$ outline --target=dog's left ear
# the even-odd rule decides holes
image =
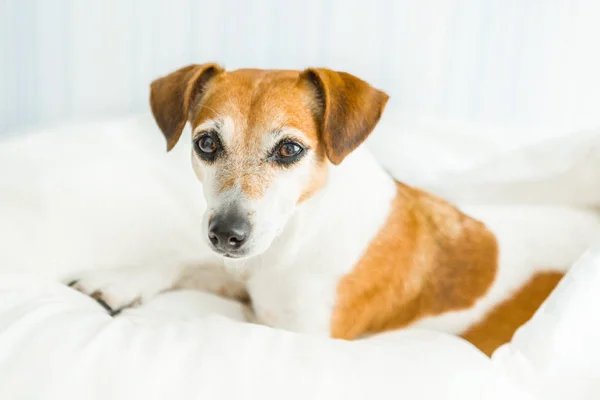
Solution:
[[[301,79],[307,80],[315,92],[317,107],[317,119],[320,124],[321,136],[328,157],[333,164],[338,164],[367,138],[378,122],[388,99],[388,94],[376,89],[366,82],[354,76],[344,72],[338,72],[326,69],[309,68],[301,73]]]
[[[150,96],[150,101],[152,112],[156,121],[167,141],[167,151],[171,150],[177,143],[188,119],[188,114],[190,110],[200,99],[209,81],[224,70],[216,64],[203,64],[201,65],[189,65],[156,80],[151,83]]]

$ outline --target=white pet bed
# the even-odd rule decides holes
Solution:
[[[600,244],[588,250],[533,319],[519,331],[512,342],[499,349],[491,360],[463,340],[435,332],[406,331],[359,342],[346,342],[285,332],[245,323],[238,304],[198,292],[167,293],[112,320],[94,301],[56,282],[77,270],[193,258],[202,206],[201,190],[189,168],[189,147],[183,144],[173,154],[165,155],[162,140],[149,115],[100,124],[78,124],[17,136],[0,143],[0,399],[191,399],[250,398],[347,399],[358,398],[463,399],[596,399],[600,397],[600,312]],[[378,145],[386,130],[370,142],[391,172],[456,200],[474,203],[499,202],[556,200],[555,204],[518,206],[520,212],[533,208],[564,215],[574,240],[564,244],[566,253],[580,253],[593,230],[600,226],[594,211],[582,208],[600,204],[600,151],[586,157],[588,149],[600,150],[600,139],[597,133],[572,134],[492,151],[481,158],[482,140],[468,141],[467,128],[454,136],[463,139],[462,156],[425,151],[419,159],[413,153],[420,144],[432,151],[439,129],[402,119],[393,125],[405,127],[401,145],[393,155]],[[418,175],[419,163],[427,164],[426,174]],[[474,150],[479,157],[464,157]],[[543,152],[551,158],[533,157]],[[427,157],[436,157],[436,163],[427,162]]]

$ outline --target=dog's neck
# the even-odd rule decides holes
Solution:
[[[304,204],[300,206],[295,220],[308,221],[312,224],[327,226],[332,223],[339,224],[340,228],[350,225],[361,226],[363,222],[371,220],[383,210],[389,208],[390,201],[394,198],[396,191],[395,181],[376,161],[367,148],[363,146],[352,153],[338,166],[330,165],[326,184],[323,188]]]

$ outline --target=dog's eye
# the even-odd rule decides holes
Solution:
[[[299,154],[303,149],[298,144],[291,142],[287,143],[285,143],[279,147],[277,154],[278,158],[286,158],[295,156]]]
[[[209,136],[203,136],[205,137],[201,137],[198,141],[198,146],[199,150],[205,153],[213,153],[216,151],[217,147],[216,142]]]
[[[290,140],[285,140],[276,146],[269,159],[281,165],[286,165],[293,164],[301,158],[305,152],[305,148],[298,143]]]
[[[202,135],[195,139],[194,144],[195,150],[198,155],[205,160],[209,161],[213,161],[216,157],[220,149],[220,143],[217,137],[210,133],[207,133]]]

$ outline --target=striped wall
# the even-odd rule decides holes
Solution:
[[[180,0],[0,0],[0,135],[9,131],[66,120],[122,115],[147,110],[148,83],[155,77],[187,63],[215,60],[230,68],[245,67],[299,68],[318,65],[351,71],[392,94],[394,108],[493,124],[554,124],[567,127],[600,124],[600,0]]]

